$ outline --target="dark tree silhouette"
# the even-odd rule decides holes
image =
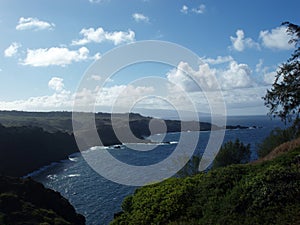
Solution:
[[[289,22],[284,22],[282,25],[287,27],[287,32],[291,37],[289,43],[294,44],[296,48],[291,56],[287,61],[280,66],[278,71],[274,82],[271,89],[267,91],[267,94],[263,98],[265,102],[265,106],[269,107],[269,114],[275,117],[278,117],[285,122],[289,121],[290,122],[294,121],[294,125],[299,124],[300,106],[300,27],[296,25]]]
[[[226,143],[222,146],[213,163],[213,168],[223,167],[234,164],[241,164],[248,163],[250,160],[251,153],[250,148],[250,144],[246,145],[239,141],[237,138],[234,142],[230,141]]]

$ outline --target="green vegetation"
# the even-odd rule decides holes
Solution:
[[[263,97],[265,104],[269,109],[269,115],[281,118],[282,121],[294,122],[291,127],[283,130],[278,128],[271,132],[271,133],[258,147],[258,153],[259,157],[264,157],[273,149],[284,142],[292,140],[300,136],[300,73],[300,26],[285,21],[282,25],[287,26],[287,32],[291,38],[289,42],[290,44],[294,44],[296,48],[290,58],[280,66],[277,72],[276,78],[270,90],[267,90],[267,94]]]
[[[74,208],[70,205],[68,201],[62,197],[59,193],[43,187],[44,186],[30,179],[23,179],[0,176],[0,224],[3,225],[55,225],[85,225],[85,219],[83,216],[76,213]]]
[[[237,139],[236,138],[235,142],[230,141],[224,144],[221,148],[213,162],[213,168],[215,168],[227,166],[233,164],[241,164],[248,163],[250,160],[251,153],[250,148],[250,144],[246,145],[245,145]]]
[[[296,49],[289,59],[279,67],[277,74],[276,79],[272,86],[271,90],[268,90],[267,93],[263,99],[265,100],[265,104],[270,110],[270,115],[281,117],[280,118],[285,121],[294,121],[294,125],[299,126],[300,104],[300,40],[300,26],[287,22],[281,24],[287,26],[287,33],[291,36],[290,43],[295,45]]]
[[[59,131],[71,133],[73,129],[72,124],[72,112],[36,112],[14,111],[0,111],[0,123],[7,127],[31,126],[40,127],[49,132],[54,132]],[[146,117],[136,113],[121,113],[117,114],[103,113],[100,112],[95,114],[95,121],[100,137],[106,141],[115,137],[111,125],[111,121],[112,115],[116,123],[114,129],[123,129],[128,126],[128,117],[129,119],[129,124],[132,131],[138,138],[141,138],[150,135],[149,123],[152,117]],[[186,121],[182,122],[177,120],[164,120],[167,127],[167,132],[178,132],[182,129],[186,131],[188,130],[192,131],[199,130],[203,131],[213,129],[218,129],[218,127],[205,122]],[[236,128],[238,126],[232,126],[232,129]]]
[[[160,183],[147,186],[137,189],[134,195],[127,197],[122,204],[122,212],[118,214],[111,224],[134,225],[168,224],[173,225],[218,224],[300,224],[300,147],[284,154],[271,161],[253,165],[249,164],[245,165],[233,165],[212,170],[207,173],[201,173],[191,177],[183,178],[173,178]]]

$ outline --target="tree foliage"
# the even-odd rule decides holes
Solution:
[[[258,144],[257,155],[258,153],[259,158],[265,157],[267,155],[278,146],[286,142],[293,140],[296,136],[295,130],[294,127],[290,127],[286,129],[276,128],[273,130],[271,132],[262,142],[263,143]]]
[[[205,224],[229,224],[233,225],[244,224],[289,224],[293,225],[300,224],[300,156],[300,147],[287,153],[281,155],[271,161],[253,165],[234,165],[222,168],[212,170],[206,173],[200,173],[192,177],[180,178],[172,178],[168,179],[163,182],[143,187],[136,190],[134,195],[127,197],[122,205],[122,211],[116,216],[110,225],[150,225],[155,224],[182,225]]]
[[[0,176],[0,224],[3,225],[66,225],[85,225],[85,219],[81,214],[77,214],[73,206],[63,197],[57,192],[45,188],[42,184],[38,183],[31,179],[22,179],[10,177]]]
[[[221,148],[213,163],[213,168],[222,167],[227,166],[233,164],[241,164],[249,162],[251,153],[250,148],[250,144],[246,145],[245,145],[237,139],[236,138],[235,142],[230,141],[224,144]]]
[[[300,107],[300,27],[296,25],[289,22],[285,22],[281,25],[287,26],[287,32],[291,37],[289,43],[294,44],[296,48],[291,56],[287,61],[280,66],[277,72],[276,78],[273,84],[271,89],[267,91],[267,93],[264,98],[265,104],[270,110],[269,114],[275,117],[280,117],[284,121],[295,121],[295,123],[299,123]]]

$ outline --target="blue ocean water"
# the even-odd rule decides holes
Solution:
[[[35,173],[32,178],[42,183],[47,187],[59,192],[70,201],[71,204],[76,208],[77,212],[83,214],[87,220],[87,225],[106,225],[112,220],[115,213],[121,210],[121,204],[125,196],[133,193],[136,187],[121,185],[108,180],[98,174],[87,164],[82,155],[78,153],[70,156],[68,160],[61,161]],[[228,125],[256,126],[256,129],[247,129],[227,130],[225,134],[224,142],[238,138],[245,144],[251,144],[252,154],[253,159],[257,156],[255,155],[256,145],[262,141],[275,127],[283,127],[284,125],[279,120],[270,120],[270,118],[265,116],[252,116],[246,117],[243,116],[239,117],[229,117],[227,123]],[[143,152],[138,152],[125,147],[121,149],[106,149],[115,157],[130,164],[141,165],[146,165],[158,162],[172,153],[180,136],[180,133],[168,133],[164,140],[172,144],[160,145],[153,151]],[[201,154],[206,147],[210,132],[198,132],[199,136],[199,141],[196,150],[197,154]],[[85,152],[85,154],[91,154],[92,150]]]

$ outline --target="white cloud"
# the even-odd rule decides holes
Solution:
[[[251,78],[251,71],[248,65],[244,64],[238,64],[235,60],[229,62],[228,68],[224,69],[225,70],[219,69],[211,68],[207,63],[200,65],[197,70],[193,70],[188,63],[180,62],[177,68],[170,71],[167,75],[167,79],[171,82],[177,85],[187,92],[198,92],[203,90],[210,91],[217,90],[218,85],[224,90],[236,89],[243,88],[252,87],[256,85],[254,81]]]
[[[180,8],[180,12],[184,14],[188,14],[189,12],[189,11],[194,13],[197,14],[203,14],[205,12],[206,8],[207,7],[203,4],[200,5],[196,8],[192,8],[190,11],[189,8],[187,5],[183,5],[181,9]]]
[[[272,72],[265,73],[263,77],[264,78],[264,82],[267,84],[272,85],[274,82],[276,78],[277,73],[276,71],[272,71]]]
[[[92,28],[85,29],[85,28],[80,31],[80,34],[83,35],[83,39],[78,40],[74,40],[72,41],[72,45],[84,45],[92,42],[99,43],[103,42],[104,41],[110,41],[114,43],[114,45],[117,45],[122,43],[126,43],[133,42],[135,39],[135,34],[132,30],[128,30],[128,32],[120,31],[109,32],[105,31],[102,27],[100,27],[96,29]]]
[[[98,75],[94,74],[93,73],[90,77],[89,79],[88,77],[89,80],[100,81],[102,80],[102,77]]]
[[[31,97],[25,100],[19,100],[8,102],[3,101],[1,102],[0,100],[0,109],[5,110],[26,110],[30,111],[31,110],[39,111],[46,110],[71,110],[72,108],[72,103],[70,93],[65,91],[66,92],[54,93],[53,95],[45,96]]]
[[[256,69],[254,70],[258,73],[260,73],[263,69],[263,60],[261,59],[259,59],[259,61],[257,65],[256,64]]]
[[[79,92],[75,94],[65,89],[64,80],[59,77],[52,77],[48,83],[48,87],[55,92],[50,95],[31,97],[27,99],[18,100],[12,101],[0,101],[0,110],[36,110],[40,111],[45,110],[72,110],[74,103],[75,97],[77,98],[76,103],[81,104],[84,106],[89,106],[91,104],[101,110],[104,106],[107,109],[111,109],[115,101],[118,100],[117,105],[113,106],[119,109],[125,108],[129,105],[131,105],[140,98],[146,95],[152,94],[155,90],[151,87],[140,86],[126,85],[117,85],[110,87],[105,87],[101,88],[98,86],[92,90],[84,89]],[[100,77],[96,75],[92,78],[96,80]]]
[[[111,0],[89,0],[90,3],[94,4],[106,2],[109,2]]]
[[[58,77],[53,77],[48,83],[48,87],[56,91],[56,92],[60,92],[64,90],[64,86],[63,79]]]
[[[21,64],[26,65],[28,65],[36,67],[48,66],[52,65],[63,66],[70,64],[73,62],[77,62],[87,60],[88,58],[89,50],[85,47],[81,47],[80,49],[76,50],[69,50],[68,48],[62,47],[51,47],[51,48],[29,49],[27,51],[27,55],[26,57]]]
[[[203,14],[205,12],[206,6],[203,4],[202,4],[196,8],[193,8],[192,11],[193,12],[197,14]]]
[[[276,78],[277,72],[277,70],[273,68],[270,68],[266,66],[263,66],[263,61],[264,60],[260,59],[257,65],[255,70],[256,72],[262,80],[261,82],[265,85],[269,85],[273,84]],[[280,81],[283,79],[281,78],[278,80]],[[279,65],[277,68],[278,69]]]
[[[188,8],[189,10],[188,6],[184,5],[183,5],[180,11],[185,14],[189,13],[188,12]]]
[[[97,60],[101,58],[101,54],[100,53],[96,53],[92,58],[92,59]]]
[[[0,109],[4,110],[39,110],[37,111],[46,110],[70,110],[72,109],[73,101],[73,97],[70,91],[65,90],[64,87],[63,79],[56,77],[52,77],[48,83],[49,88],[53,89],[56,92],[51,95],[50,95],[31,97],[27,99],[11,101],[10,102],[0,101]]]
[[[176,69],[171,70],[167,75],[167,79],[171,82],[181,87],[184,91],[191,92],[195,92],[200,91],[203,89],[207,90],[208,89],[212,89],[216,88],[216,85],[213,78],[216,74],[216,70],[215,69],[211,69],[208,64],[205,64],[199,65],[198,70],[193,70],[195,69],[191,68],[189,64],[184,62],[180,62]]]
[[[21,44],[19,43],[13,42],[9,47],[5,49],[4,54],[5,57],[12,57],[17,54],[18,50],[21,46]]]
[[[250,77],[251,73],[251,71],[248,65],[246,64],[239,64],[235,61],[230,62],[230,63],[228,68],[222,72],[220,72],[219,81],[222,87],[222,89],[226,90],[239,88],[243,88],[250,87],[254,85],[254,83]]]
[[[238,89],[230,90],[226,90],[222,92],[224,97],[227,109],[228,114],[234,115],[249,114],[257,115],[260,114],[266,114],[266,108],[264,107],[264,103],[262,97],[263,96],[265,95],[266,91],[266,87],[264,86],[257,86],[257,87]]]
[[[16,25],[16,30],[27,30],[31,29],[36,30],[46,30],[44,29],[50,30],[54,29],[55,25],[54,23],[50,23],[45,21],[42,21],[37,18],[28,17],[28,18],[21,17],[19,20],[17,27]]]
[[[231,35],[230,39],[232,43],[232,48],[237,51],[242,51],[246,49],[244,48],[253,48],[260,49],[260,48],[259,44],[254,41],[250,38],[245,38],[244,31],[242,30],[237,30],[236,33],[236,37],[232,37]]]
[[[132,14],[133,19],[137,22],[144,22],[148,23],[149,21],[149,17],[146,16],[140,13],[136,13]]]
[[[98,108],[105,107],[106,109],[110,109],[113,107],[118,110],[125,108],[132,105],[133,106],[136,101],[142,97],[150,94],[154,92],[154,89],[151,87],[140,86],[126,85],[117,85],[110,87],[101,87],[97,86],[93,89],[84,88],[80,91],[72,95],[74,100],[76,96],[76,105],[84,107],[88,106],[92,106]],[[92,78],[98,79],[97,75]]]
[[[213,65],[222,64],[224,63],[233,61],[233,58],[230,56],[217,56],[217,58],[216,59],[210,58],[201,58],[201,60],[205,63],[211,64]]]
[[[133,106],[136,101],[142,97],[146,95],[148,95],[154,92],[154,91],[153,87],[139,86],[136,87],[132,85],[117,85],[115,86],[102,88],[100,92],[98,92],[96,105],[99,106],[112,106],[112,104],[117,104],[113,107],[122,108],[127,107],[131,105]]]
[[[135,33],[133,31],[129,30],[127,31],[129,32],[118,31],[105,33],[107,34],[105,35],[106,39],[113,42],[115,44],[113,45],[118,45],[122,43],[129,43],[134,41],[135,39]]]
[[[287,34],[286,30],[287,28],[283,26],[270,30],[272,31],[264,30],[266,31],[261,31],[259,36],[262,40],[263,45],[268,48],[272,49],[283,50],[289,50],[294,48],[294,46],[288,43],[291,37]]]

